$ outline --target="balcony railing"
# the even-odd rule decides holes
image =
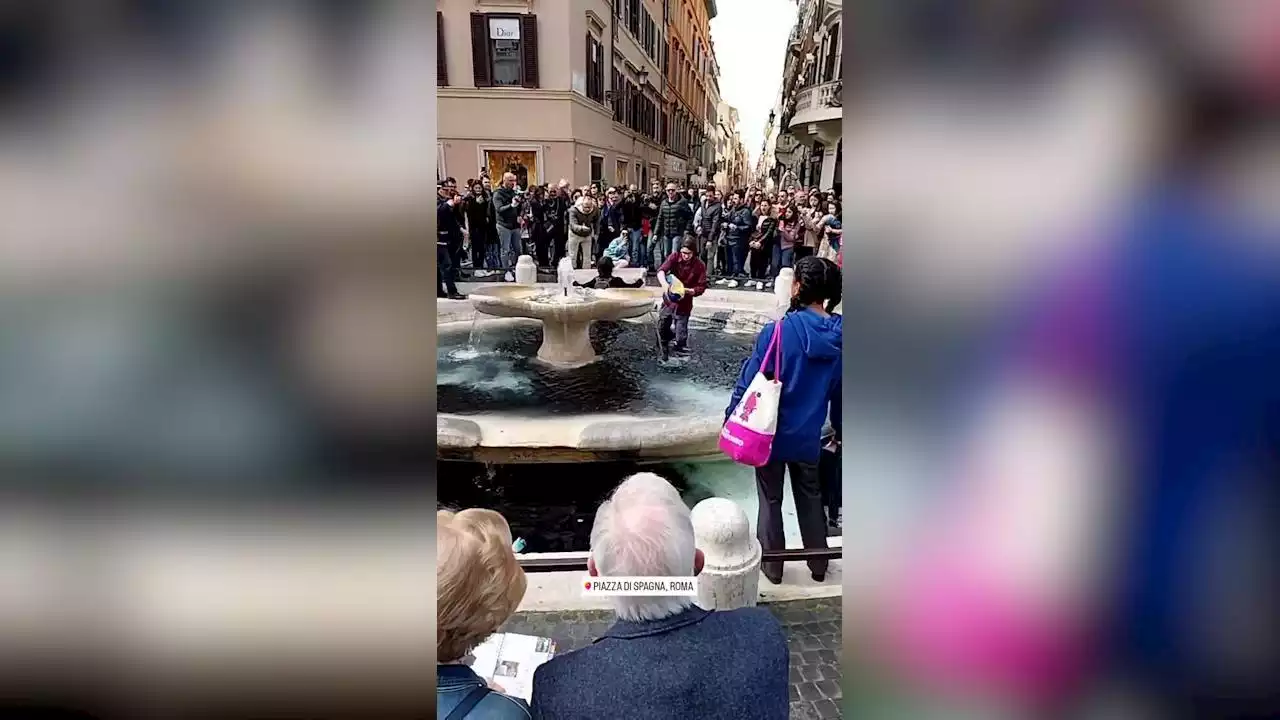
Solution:
[[[797,94],[794,107],[787,118],[789,126],[795,123],[797,117],[813,115],[813,113],[842,107],[842,80],[835,80],[801,89]],[[803,117],[801,122],[812,122],[813,118]]]

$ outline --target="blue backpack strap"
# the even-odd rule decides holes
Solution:
[[[473,689],[448,715],[444,720],[463,720],[477,704],[483,700],[491,691],[489,687],[482,685]]]

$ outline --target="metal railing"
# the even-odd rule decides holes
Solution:
[[[527,572],[549,572],[586,571],[588,554],[584,552],[570,557],[519,557],[518,560],[522,568]],[[769,550],[762,551],[762,562],[771,561],[802,561],[816,559],[839,560],[842,556],[842,547],[830,548]]]

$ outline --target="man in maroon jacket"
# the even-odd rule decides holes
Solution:
[[[706,267],[697,255],[697,240],[686,235],[677,251],[671,254],[659,268],[658,280],[663,292],[663,304],[659,317],[659,340],[664,360],[668,358],[668,343],[674,338],[676,343],[673,351],[680,355],[687,352],[689,318],[692,311],[694,297],[702,295],[707,287]],[[684,294],[676,299],[670,292],[669,273],[679,279],[684,287]],[[673,319],[675,327],[672,333]]]

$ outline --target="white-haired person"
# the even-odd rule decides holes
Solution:
[[[697,606],[691,596],[625,596],[612,598],[617,622],[590,646],[551,659],[535,671],[532,708],[534,716],[570,720],[606,717],[616,720],[680,718],[703,720],[785,720],[788,716],[788,650],[785,635],[777,619],[763,607],[710,612]],[[589,574],[601,577],[690,577],[702,571],[703,554],[695,545],[690,511],[672,485],[653,473],[639,473],[625,480],[598,509],[590,537]]]
[[[505,695],[489,686],[462,661],[465,656],[506,621],[518,606],[526,590],[527,579],[514,554],[509,526],[500,513],[483,509],[469,509],[459,512],[441,511],[437,512],[437,718],[452,720],[529,720],[532,714],[523,700]]]

